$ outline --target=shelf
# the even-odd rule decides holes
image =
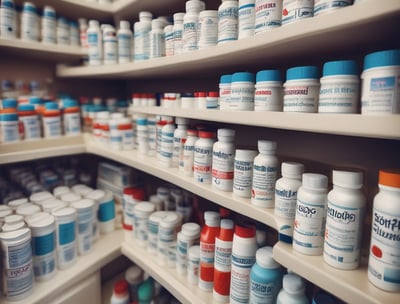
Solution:
[[[146,251],[146,249],[138,246],[133,239],[131,240],[126,240],[122,244],[121,250],[123,254],[148,273],[163,286],[181,302],[185,303],[208,304],[213,303],[213,298],[212,293],[205,292],[199,289],[197,285],[193,285],[189,284],[187,279],[184,275],[180,275],[175,268],[169,268],[166,266],[160,266],[157,260],[157,257]]]
[[[124,238],[124,234],[122,230],[117,230],[105,235],[101,235],[100,239],[95,243],[93,251],[87,255],[83,256],[78,256],[75,264],[70,268],[63,270],[59,270],[51,280],[43,282],[35,282],[32,296],[20,301],[5,301],[4,299],[0,299],[0,303],[9,304],[28,303],[32,304],[39,303],[46,303],[53,297],[59,295],[80,280],[83,280],[91,274],[97,271],[103,266],[110,262],[121,255],[121,244]]]
[[[0,164],[6,164],[37,159],[44,158],[85,153],[86,149],[83,136],[62,136],[62,137],[51,139],[41,139],[29,141],[21,141],[17,143],[4,144],[0,144]]]
[[[371,303],[380,304],[378,303],[392,304],[399,303],[399,294],[387,292],[381,290],[377,288],[368,281],[367,274],[367,266],[362,266],[355,270],[342,270],[334,268],[325,263],[322,256],[308,256],[295,252],[290,244],[279,242],[273,247],[273,255],[275,260],[282,265],[300,275],[306,279],[316,284],[323,289],[333,294],[348,303],[362,303],[366,304]]]
[[[344,49],[348,52],[359,51],[361,47],[368,49],[374,46],[384,47],[383,42],[395,43],[395,37],[393,37],[393,29],[400,27],[400,2],[396,0],[387,0],[383,6],[374,1],[367,0],[329,13],[297,21],[245,39],[190,52],[168,57],[157,58],[145,61],[128,63],[123,65],[114,65],[69,67],[64,65],[57,66],[57,76],[62,77],[101,78],[172,78],[178,78],[184,76],[192,78],[220,73],[223,70],[228,73],[244,69],[257,68],[287,64],[287,59],[283,63],[284,58],[294,60],[303,57],[311,58],[325,54],[333,56],[338,56],[337,50]]]
[[[173,109],[160,107],[135,107],[132,112],[153,115],[165,115],[218,122],[281,129],[330,134],[357,136],[373,138],[400,139],[400,115],[381,115],[341,114],[298,113],[243,111],[198,110],[183,109],[177,108]]]

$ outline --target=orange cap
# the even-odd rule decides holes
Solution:
[[[386,186],[398,188],[400,188],[400,169],[386,169],[384,170],[380,170],[379,173],[379,184]]]

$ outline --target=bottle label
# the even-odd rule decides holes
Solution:
[[[282,12],[282,0],[257,0],[255,10],[255,32],[256,34],[266,29],[271,28],[277,27],[281,26]]]
[[[329,11],[330,9],[334,9],[343,7],[354,4],[352,0],[313,0],[315,1],[314,6],[314,15],[316,15],[322,12]]]
[[[227,190],[232,189],[233,178],[234,168],[234,152],[232,148],[232,151],[226,149],[221,149],[218,151],[213,151],[212,164],[212,179],[213,185],[222,190]]]
[[[239,7],[238,10],[238,38],[240,39],[246,37],[252,36],[254,34],[255,12],[255,4],[254,2],[252,3],[248,3]]]
[[[99,205],[98,216],[98,220],[101,222],[106,222],[111,220],[115,218],[115,203],[113,199],[109,201],[102,203]]]
[[[224,241],[216,237],[215,242],[215,260],[214,267],[221,272],[230,272],[231,268],[232,243],[232,241]]]
[[[244,256],[238,255],[233,252],[232,253],[231,281],[230,299],[235,303],[249,303],[250,281],[250,276],[251,268],[255,261],[255,256]]]
[[[189,51],[196,50],[197,48],[197,22],[185,22],[183,26],[182,39],[183,45],[182,47],[184,52]]]
[[[276,297],[279,290],[278,291],[279,286],[278,286],[277,282],[273,282],[265,283],[256,281],[252,279],[250,284],[251,284],[249,304],[259,304],[276,303]]]
[[[275,211],[274,209],[275,214],[283,218],[288,218],[293,219],[295,218],[296,210],[297,194],[297,190],[288,189],[280,188],[278,184],[276,185],[275,194]]]
[[[253,161],[237,160],[235,160],[234,163],[235,168],[234,169],[234,175],[233,188],[235,192],[239,192],[247,194],[244,196],[250,197],[251,193],[252,180],[253,170]]]
[[[36,277],[44,276],[52,273],[55,269],[55,231],[46,235],[34,237],[32,239],[33,264],[34,273]]]
[[[132,36],[129,34],[120,34],[122,33],[118,34],[118,55],[119,61],[123,61],[125,62],[130,61],[131,55]]]
[[[296,20],[305,18],[314,16],[313,15],[314,5],[314,0],[304,0],[300,1],[296,0],[284,0],[283,2],[282,13],[282,24],[285,24]]]
[[[194,165],[193,169],[194,173],[194,178],[199,182],[211,184],[212,174],[211,168],[212,164],[212,146],[210,147],[201,147],[195,146],[194,153]]]
[[[258,203],[264,205],[268,205],[273,203],[274,195],[274,191],[276,179],[277,169],[276,167],[260,165],[255,163],[253,167],[252,195],[252,202]]]
[[[219,10],[218,15],[218,43],[222,43],[228,41],[237,40],[238,36],[238,5],[233,7],[229,7],[225,9]]]
[[[5,5],[3,4],[7,2],[2,2],[2,5],[0,9],[0,31],[1,37],[8,38],[15,38],[16,36],[16,16],[14,8],[12,2],[10,6]]]
[[[313,112],[317,112],[318,108],[319,88],[318,86],[286,86],[284,89],[284,103],[283,108],[284,112],[307,112],[311,113]]]

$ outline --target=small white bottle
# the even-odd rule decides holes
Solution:
[[[183,43],[182,39],[183,31],[183,21],[184,15],[185,13],[180,12],[173,14],[173,19],[174,23],[173,26],[173,33],[174,55],[180,54],[182,53]]]
[[[328,194],[328,201],[324,248],[324,261],[335,268],[348,270],[357,268],[359,264],[361,241],[366,203],[366,199],[362,190],[363,180],[363,176],[361,172],[342,171],[333,170],[332,178],[333,182],[333,188]]]
[[[190,222],[186,222],[188,223],[183,224],[181,230],[177,235],[176,262],[176,269],[179,274],[187,274],[188,260],[188,252],[190,247],[199,244],[200,234],[201,228],[199,224]]]
[[[165,56],[168,57],[173,56],[174,54],[174,38],[173,25],[169,25],[171,24],[164,26],[164,34],[165,52]]]
[[[198,48],[197,34],[198,32],[199,14],[196,12],[187,12],[184,16],[183,22],[182,43],[183,43],[182,48],[182,52],[187,52],[195,50],[199,49]]]
[[[217,44],[218,38],[218,11],[214,10],[204,10],[199,13],[198,41],[198,49],[203,49]]]
[[[132,32],[130,29],[130,25],[129,21],[123,20],[121,20],[119,29],[117,33],[118,53],[118,63],[126,63],[131,61],[131,55],[132,49],[131,51],[132,41]]]
[[[183,163],[179,162],[179,167],[180,171],[183,171],[184,175],[189,176],[193,176],[194,155],[195,143],[197,142],[198,138],[198,131],[193,129],[188,129],[187,132],[187,138],[184,144],[183,151]]]
[[[303,279],[299,276],[292,273],[284,275],[282,283],[283,287],[280,291],[277,298],[276,304],[308,304],[309,301],[305,294],[305,283]]]
[[[229,105],[231,92],[231,81],[232,75],[226,74],[228,75],[223,75],[220,77],[219,86],[219,109],[221,110],[225,110],[229,109]]]
[[[254,160],[253,174],[252,187],[252,194],[251,203],[256,206],[260,207],[269,208],[274,208],[274,196],[276,179],[278,167],[278,160],[275,154],[276,149],[277,145],[276,142],[264,140],[259,140],[258,143],[259,154],[257,156]]]
[[[138,61],[145,60],[149,59],[150,53],[150,39],[149,34],[151,30],[152,14],[149,12],[143,11],[139,13],[139,21],[134,23],[134,60]]]
[[[202,183],[211,184],[212,178],[212,153],[214,141],[214,132],[206,131],[199,131],[199,139],[195,142],[194,156],[193,173],[194,179],[198,182]]]
[[[73,20],[71,21],[69,21],[69,41],[70,45],[75,47],[79,47],[80,43],[80,39],[79,26],[77,22]]]
[[[165,116],[166,123],[162,128],[161,132],[160,151],[160,157],[161,165],[168,168],[172,166],[173,149],[174,139],[175,126],[174,122],[173,117],[167,116]]]
[[[255,74],[248,72],[237,72],[232,74],[231,83],[231,90],[229,100],[229,110],[240,110],[253,111],[254,109],[255,79]]]
[[[53,7],[46,5],[43,9],[43,15],[41,19],[41,41],[45,43],[52,43],[52,44],[56,43],[56,13]]]
[[[235,143],[234,145],[235,134],[235,130],[222,128],[224,129],[218,129],[217,132],[218,141],[214,143],[213,147],[212,164],[212,184],[213,188],[220,189],[218,190],[229,192],[233,191],[233,183],[234,163]]]
[[[151,30],[149,34],[150,44],[150,59],[155,58],[161,57],[165,56],[165,43],[163,25],[162,21],[158,19],[153,19],[151,23]]]
[[[251,196],[252,183],[253,169],[254,159],[258,153],[253,150],[239,149],[235,150],[234,167],[233,190],[234,195],[240,197],[250,198]]]
[[[118,49],[116,33],[115,28],[112,26],[108,26],[104,28],[103,35],[103,48],[104,64],[116,64],[118,60]]]
[[[66,18],[62,17],[58,17],[57,20],[56,36],[57,44],[60,45],[69,45],[70,43],[70,35],[69,24]]]
[[[88,49],[89,65],[101,65],[103,57],[102,53],[103,49],[102,44],[102,35],[98,20],[90,20],[89,22],[89,26],[87,32]]]
[[[21,39],[24,40],[34,41],[38,41],[39,37],[39,21],[36,7],[33,3],[29,2],[25,2],[23,6],[23,8],[21,18]]]
[[[325,226],[328,185],[328,179],[325,175],[312,173],[304,173],[302,179],[302,186],[299,188],[297,196],[296,213],[294,222],[295,222],[293,234],[293,248],[294,250],[307,255],[322,255],[323,249]]]
[[[184,145],[186,141],[187,136],[187,132],[189,120],[186,118],[181,117],[177,117],[175,121],[177,125],[177,127],[174,132],[173,141],[173,150],[172,163],[172,167],[178,167],[182,166],[183,168],[183,159]]]
[[[16,38],[17,34],[17,13],[16,13],[14,4],[13,0],[3,0],[1,1],[0,12],[0,36],[3,38],[13,39]]]
[[[222,0],[222,4],[219,6],[218,11],[219,20],[218,23],[218,44],[227,43],[225,42],[234,41],[238,39],[238,1]]]
[[[239,0],[238,3],[238,40],[249,37],[254,36],[255,30],[255,0]]]

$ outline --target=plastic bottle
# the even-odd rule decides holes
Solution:
[[[85,49],[87,49],[88,48],[87,33],[88,26],[87,21],[85,18],[79,18],[78,21],[79,25],[80,41],[80,46]]]
[[[0,143],[10,143],[17,142],[20,140],[20,136],[18,126],[18,117],[17,113],[0,113]]]
[[[220,230],[220,217],[219,213],[212,211],[204,211],[204,217],[205,223],[202,229],[200,237],[200,255],[199,278],[199,288],[210,293],[213,289],[214,277],[215,246],[215,240]]]
[[[260,207],[269,208],[274,208],[274,200],[275,186],[278,168],[278,160],[275,154],[276,149],[277,145],[276,142],[264,140],[259,140],[258,143],[259,154],[255,157],[254,161],[252,185],[252,192],[251,203],[256,206]]]
[[[234,230],[234,222],[230,219],[221,219],[219,232],[215,239],[215,251],[214,274],[214,279],[213,298],[219,303],[228,303],[229,301],[230,284],[231,270],[231,265],[232,245]]]
[[[282,286],[282,277],[283,272],[281,266],[273,258],[272,247],[267,246],[258,249],[256,252],[256,263],[252,267],[250,275],[250,294],[249,303],[256,304],[269,304],[275,304],[277,296]]]
[[[0,10],[0,35],[2,38],[15,39],[17,35],[17,29],[16,31],[17,23],[17,16],[13,0],[3,0],[1,1]]]
[[[212,180],[212,153],[214,141],[214,132],[206,131],[199,131],[199,138],[195,143],[193,163],[193,173],[194,179],[198,182],[202,183],[211,184]]]
[[[69,45],[75,47],[79,47],[80,45],[80,38],[79,27],[78,23],[74,20],[68,22],[69,26]]]
[[[150,216],[148,220],[148,235],[147,250],[150,254],[157,255],[158,253],[158,235],[159,225],[162,219],[168,215],[168,211],[163,211],[159,211],[153,212]]]
[[[165,56],[165,42],[163,25],[162,21],[157,19],[153,19],[151,23],[151,30],[149,34],[150,46],[150,59],[155,58],[161,57]]]
[[[254,101],[255,87],[254,85],[255,81],[255,77],[253,73],[247,72],[237,72],[232,75],[231,82],[231,89],[229,101],[229,110],[245,110],[250,111],[254,110]]]
[[[153,203],[147,202],[140,202],[134,206],[133,211],[133,230],[134,236],[137,242],[136,243],[141,247],[145,247],[147,243],[148,237],[148,220],[151,214],[155,211],[155,207]]]
[[[238,1],[222,0],[222,2],[218,9],[218,44],[227,43],[225,42],[233,41],[238,39]]]
[[[64,134],[68,136],[77,135],[81,134],[81,124],[80,109],[76,100],[72,99],[66,99],[62,102],[64,107],[63,112]]]
[[[238,3],[238,40],[253,36],[255,32],[255,0],[239,0]]]
[[[195,245],[199,244],[200,235],[201,227],[196,223],[188,222],[184,224],[183,223],[181,231],[177,235],[177,245],[176,252],[177,250],[176,263],[176,268],[178,273],[186,275],[188,266],[188,254],[189,248]]]
[[[100,23],[96,20],[89,20],[89,26],[87,30],[88,53],[89,61],[89,65],[100,65],[102,64],[103,56],[102,33],[99,24]]]
[[[121,118],[119,121],[118,126],[117,128],[121,135],[122,139],[122,149],[125,150],[131,150],[135,148],[135,141],[132,122],[130,118]]]
[[[282,111],[283,107],[283,90],[280,72],[279,70],[264,70],[257,72],[256,77],[255,91],[254,104],[254,111]]]
[[[22,11],[21,20],[21,40],[38,41],[39,39],[39,21],[37,11],[35,4],[34,4],[30,2],[24,2]]]
[[[282,9],[282,25],[284,25],[301,19],[313,17],[314,4],[314,0],[283,0]]]
[[[197,38],[198,32],[199,14],[196,12],[186,12],[183,19],[183,23],[182,42],[183,44],[182,48],[182,52],[186,52],[193,51],[198,49]]]
[[[58,104],[55,102],[47,102],[45,105],[45,109],[43,113],[42,112],[43,126],[43,133],[45,138],[51,138],[60,137],[62,134],[61,119],[61,113],[59,109]]]
[[[49,43],[53,44],[56,43],[56,13],[53,7],[46,5],[43,9],[43,14],[41,20],[41,41],[44,43]]]
[[[217,91],[211,91],[207,93],[206,101],[206,105],[207,109],[219,109],[219,92]]]
[[[110,300],[110,304],[128,304],[129,302],[129,292],[128,285],[127,281],[123,279],[124,280],[120,280],[114,284],[113,289],[113,293]]]
[[[303,66],[290,68],[286,71],[286,82],[284,83],[283,112],[301,112],[316,113],[318,109],[318,102],[320,85],[319,81],[318,68],[315,66]]]
[[[317,15],[329,12],[333,12],[337,9],[345,7],[353,4],[353,0],[343,0],[339,1],[335,0],[314,0],[314,5],[313,16],[317,16]]]
[[[203,49],[217,44],[218,40],[218,10],[204,10],[199,13],[198,41],[198,49]]]
[[[183,43],[182,39],[183,31],[183,23],[184,13],[180,12],[173,14],[173,19],[174,23],[173,26],[173,38],[174,50],[173,54],[175,55],[180,54],[182,53]]]
[[[366,199],[362,190],[363,180],[363,176],[361,172],[342,171],[333,170],[332,178],[333,182],[333,188],[328,194],[328,201],[324,248],[324,261],[335,268],[348,270],[357,268],[359,264],[360,249],[366,203]]]
[[[232,246],[231,284],[230,289],[230,304],[241,303],[249,303],[250,287],[250,276],[251,268],[255,262],[257,246],[256,239],[256,230],[254,225],[248,222],[244,222],[235,225],[235,229]]]
[[[326,214],[328,178],[324,175],[312,173],[304,173],[302,177],[302,186],[299,188],[297,196],[296,213],[294,222],[293,241],[293,248],[294,250],[307,255],[320,255],[323,253],[323,249]]]
[[[120,26],[117,32],[118,55],[118,63],[126,63],[131,61],[131,57],[132,49],[131,50],[133,36],[132,38],[132,32],[130,29],[130,25],[129,21],[123,20],[120,21]]]
[[[369,259],[368,266],[368,278],[371,283],[381,289],[392,292],[400,292],[400,281],[399,251],[398,242],[399,238],[400,212],[400,170],[379,170],[379,192],[374,196],[372,215],[372,227]]]
[[[275,28],[281,26],[282,20],[282,0],[256,0],[255,5],[255,34],[258,34],[267,30]]]
[[[165,265],[169,267],[176,267],[176,247],[177,233],[180,229],[182,218],[180,214],[174,211],[170,211],[166,215],[160,222],[158,229],[158,236],[157,251],[158,263],[161,265]]]
[[[188,265],[187,276],[188,282],[192,285],[198,285],[200,268],[200,246],[198,245],[194,245],[189,248],[188,253]]]
[[[229,109],[230,98],[231,94],[231,83],[232,75],[223,75],[220,77],[219,86],[219,106],[220,110],[225,110]]]
[[[103,35],[103,54],[104,64],[116,64],[118,61],[118,43],[115,28],[111,26],[108,26],[104,28]]]
[[[77,227],[78,225],[77,234],[77,238],[78,254],[83,255],[87,254],[91,252],[93,248],[93,232],[95,213],[96,207],[94,201],[90,199],[82,199],[71,204],[71,207],[75,208],[77,212]]]
[[[140,61],[149,59],[150,55],[150,38],[149,34],[151,30],[152,14],[149,12],[143,11],[139,13],[139,21],[134,23],[134,61]]]
[[[154,156],[156,153],[156,117],[154,116],[148,116],[147,120],[148,126],[148,155],[150,156]]]
[[[308,304],[309,301],[305,294],[305,283],[302,278],[295,274],[287,274],[283,276],[283,281],[282,283],[283,287],[280,291],[277,298],[276,304]]]
[[[318,111],[320,113],[359,113],[359,79],[356,62],[352,60],[342,60],[340,61],[333,61],[324,63],[323,70],[323,76],[320,80],[321,85],[320,89]]]
[[[66,18],[65,18],[61,16],[57,18],[56,38],[58,46],[59,45],[70,45],[70,35],[69,24]]]
[[[213,147],[212,156],[212,184],[213,188],[220,189],[218,190],[229,192],[233,191],[234,163],[235,144],[234,143],[235,130],[222,128],[217,130],[218,141],[214,143]]]
[[[183,149],[183,165],[179,162],[179,169],[187,176],[193,176],[194,157],[195,143],[197,142],[198,138],[198,131],[193,129],[188,129],[187,132],[187,138],[184,144]]]
[[[169,57],[174,55],[174,38],[173,25],[169,25],[171,24],[164,26],[164,32],[165,50],[165,56]]]
[[[361,75],[361,114],[371,115],[378,114],[395,114],[400,113],[400,100],[398,86],[396,83],[396,79],[400,78],[400,49],[395,49],[391,50],[387,50],[370,53],[364,57],[364,62],[363,71]]]
[[[187,135],[187,130],[189,122],[188,118],[178,117],[175,120],[177,127],[174,132],[173,141],[172,167],[182,167],[183,169],[183,159],[184,145],[186,141]]]
[[[129,295],[130,302],[133,302],[138,301],[138,289],[140,285],[143,281],[143,270],[137,266],[133,265],[128,268],[125,272],[125,279],[128,283]]]
[[[173,117],[167,116],[164,118],[166,119],[166,123],[162,128],[161,133],[160,156],[161,165],[168,168],[173,166],[172,165],[173,152],[174,138],[175,126],[174,122]]]
[[[281,169],[282,177],[276,181],[275,188],[274,205],[274,213],[280,218],[276,218],[279,223],[279,239],[288,243],[292,243],[293,227],[296,211],[296,206],[298,191],[302,183],[302,176],[304,169],[304,164],[293,162],[283,162],[281,165]]]
[[[243,149],[237,149],[235,153],[234,165],[233,192],[235,196],[249,198],[251,197],[253,169],[254,158],[256,157],[257,153],[256,151]]]

